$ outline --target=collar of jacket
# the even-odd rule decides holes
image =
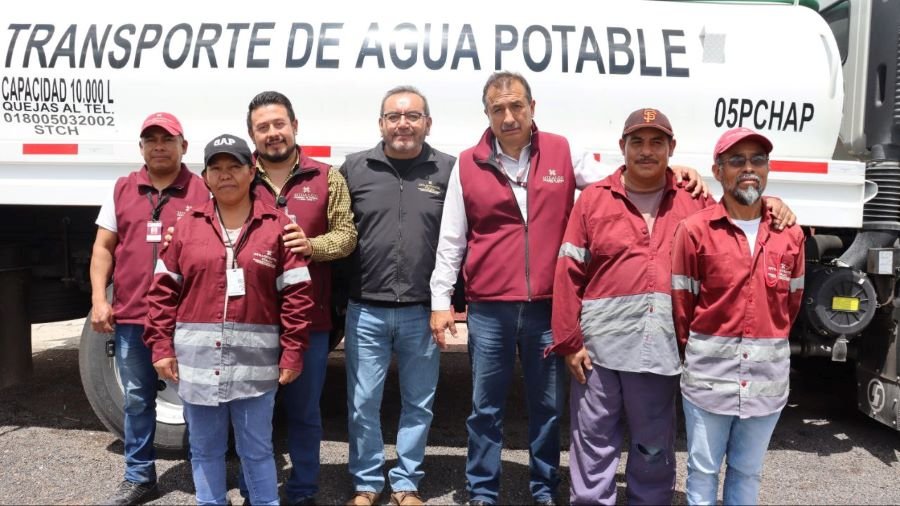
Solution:
[[[179,170],[179,173],[174,181],[163,190],[173,191],[171,190],[181,191],[188,183],[192,175],[189,169],[182,163]],[[144,165],[137,175],[137,184],[140,189],[140,187],[155,188],[150,180],[147,165]]]
[[[365,154],[365,159],[368,161],[373,161],[392,167],[390,162],[384,152],[384,141],[380,141],[379,144],[369,150]],[[424,142],[422,146],[422,151],[428,155],[421,161],[416,165],[420,165],[426,163],[436,163],[437,159],[435,152],[427,142]],[[421,153],[415,157],[420,158]]]
[[[273,208],[265,204],[260,199],[256,199],[251,188],[250,194],[252,202],[251,213],[248,222],[259,220],[265,217],[277,217],[277,211]],[[215,200],[213,196],[203,207],[191,209],[193,215],[205,216],[208,220],[213,221],[217,220],[216,212]]]
[[[289,178],[298,173],[318,170],[318,167],[314,164],[312,159],[304,154],[300,146],[296,146],[297,152],[297,160],[288,177]],[[258,150],[254,150],[251,156],[251,165],[257,167],[257,179],[261,179],[260,174],[265,171],[265,170],[258,155],[259,155]]]
[[[711,227],[718,226],[730,227],[734,229],[739,229],[728,213],[723,197],[712,209],[708,219]],[[760,225],[758,230],[757,241],[760,245],[765,245],[771,230],[771,223],[772,219],[768,211],[766,197],[760,197],[762,204],[760,221]]]

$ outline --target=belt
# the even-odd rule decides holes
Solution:
[[[429,306],[431,301],[385,301],[361,299],[351,298],[352,301],[361,304],[385,308],[395,308],[417,306]]]

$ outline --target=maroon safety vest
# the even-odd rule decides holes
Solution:
[[[464,269],[467,300],[472,301],[527,301],[551,298],[556,260],[568,217],[574,202],[575,180],[569,145],[565,137],[538,131],[535,125],[532,130],[530,161],[527,183],[528,215],[527,225],[523,219],[508,179],[499,162],[499,154],[494,149],[494,136],[488,128],[477,145],[463,152],[459,159],[459,172],[468,226],[466,259]]]
[[[328,185],[328,173],[330,165],[310,158],[299,151],[298,168],[288,179],[279,196],[275,196],[268,185],[258,180],[254,194],[264,202],[292,216],[300,226],[308,237],[313,238],[328,232],[328,220],[327,211],[329,198]],[[332,326],[330,306],[331,300],[331,271],[329,262],[310,262],[308,266],[313,286],[313,296],[314,306],[309,316],[311,331],[330,331]]]
[[[173,183],[161,192],[157,191],[150,181],[146,166],[117,180],[114,189],[116,224],[118,240],[114,254],[115,263],[113,275],[114,287],[114,314],[117,323],[143,325],[148,307],[146,297],[153,275],[157,254],[163,243],[147,243],[147,226],[158,207],[158,220],[162,222],[163,233],[190,209],[202,207],[209,199],[209,191],[201,178],[182,165],[179,174]],[[160,207],[160,197],[164,201]]]

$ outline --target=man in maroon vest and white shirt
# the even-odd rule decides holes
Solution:
[[[503,417],[517,349],[522,363],[528,399],[529,448],[531,457],[530,490],[536,504],[553,504],[556,500],[560,451],[559,417],[564,391],[564,367],[558,356],[543,357],[543,350],[553,342],[549,326],[554,264],[577,185],[569,145],[565,137],[540,131],[533,122],[534,105],[529,85],[519,73],[496,72],[487,80],[482,99],[490,125],[476,146],[461,153],[449,182],[444,206],[435,270],[431,278],[433,338],[442,342],[445,328],[456,334],[449,308],[452,289],[465,255],[463,270],[468,304],[468,344],[473,373],[473,411],[467,421],[469,439],[466,475],[470,504],[493,504],[498,501]]]

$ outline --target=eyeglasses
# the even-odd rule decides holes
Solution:
[[[382,117],[388,122],[394,124],[399,123],[402,117],[405,117],[409,123],[416,123],[420,121],[423,117],[426,117],[426,114],[419,112],[415,112],[397,113],[398,112],[385,113]]]
[[[765,167],[768,163],[769,159],[768,155],[760,154],[749,157],[738,155],[732,156],[726,159],[720,157],[719,162],[720,165],[728,165],[729,167],[737,169],[744,168],[749,160],[750,164],[755,168],[760,168]]]

